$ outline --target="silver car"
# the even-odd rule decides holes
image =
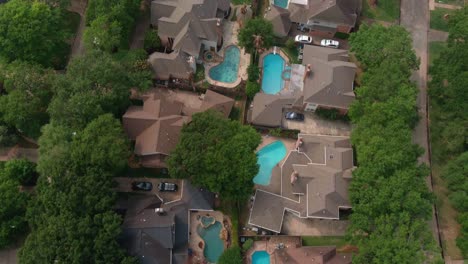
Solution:
[[[324,47],[337,48],[339,47],[339,42],[335,40],[327,39],[323,39],[322,41],[321,39],[320,45]]]

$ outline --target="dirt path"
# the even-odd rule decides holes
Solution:
[[[427,98],[427,79],[428,57],[429,5],[426,0],[401,0],[401,9],[400,24],[404,27],[411,33],[413,40],[413,47],[418,58],[420,58],[420,65],[419,70],[415,71],[412,76],[412,80],[417,84],[419,91],[417,101],[419,109],[420,121],[415,128],[413,136],[413,142],[421,146],[425,151],[423,155],[418,160],[430,166],[430,154],[428,133]],[[430,225],[435,240],[440,246],[440,234],[435,207],[433,207],[433,216]],[[427,176],[427,183],[430,190],[433,191],[432,182],[432,175]]]
[[[84,54],[84,46],[82,40],[83,35],[85,28],[85,16],[87,4],[87,0],[72,0],[70,6],[67,10],[78,13],[81,17],[79,26],[75,36],[74,41],[72,45],[71,55],[70,58],[80,55]]]

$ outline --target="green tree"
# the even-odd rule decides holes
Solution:
[[[27,229],[27,224],[25,216],[27,202],[28,200],[28,194],[19,191],[19,184],[17,181],[8,178],[3,175],[0,175],[0,199],[3,203],[0,207],[0,249],[12,243],[16,237]]]
[[[419,63],[413,50],[409,33],[402,27],[396,26],[385,27],[379,24],[373,24],[369,26],[365,24],[360,27],[359,31],[351,35],[350,39],[351,51],[355,53],[356,57],[363,66],[373,68],[388,60],[399,63],[398,64],[408,70],[413,70],[418,68]],[[410,45],[403,45],[402,43]]]
[[[266,49],[270,48],[273,44],[274,38],[273,28],[272,23],[261,18],[255,18],[248,21],[244,28],[241,29],[238,36],[239,46],[245,48],[247,52],[252,53],[261,49]]]
[[[65,125],[71,128],[75,128],[82,129],[85,125],[98,116],[104,113],[112,113],[116,116],[121,115],[126,109],[130,102],[130,89],[140,85],[150,85],[149,75],[141,74],[137,74],[133,64],[129,62],[123,63],[117,60],[109,54],[97,51],[92,52],[87,52],[85,56],[74,59],[69,63],[66,74],[57,78],[54,87],[55,95],[48,109],[51,117],[57,124]]]
[[[260,84],[256,82],[248,81],[246,85],[246,94],[249,99],[253,99],[256,94],[260,91]]]
[[[449,197],[451,201],[455,208],[461,212],[468,212],[468,152],[465,152],[455,159],[449,162],[444,169],[441,176],[445,181],[450,192]]]
[[[84,43],[86,48],[90,50],[93,49],[97,49],[102,51],[111,52],[116,51],[120,44],[121,40],[121,34],[122,28],[119,22],[114,20],[109,16],[99,16],[98,18],[92,21],[90,27],[88,27],[84,34]]]
[[[3,147],[8,147],[12,146],[16,144],[18,140],[18,138],[12,129],[0,123],[0,148]]]
[[[47,107],[50,102],[52,95],[52,85],[55,75],[51,70],[46,70],[39,66],[20,62],[13,62],[4,73],[3,82],[7,94],[0,97],[0,113],[3,117],[4,122],[11,126],[15,127],[28,136],[35,138],[39,136],[41,127],[48,122],[48,115],[46,111]]]
[[[0,173],[5,177],[9,179],[14,180],[22,184],[26,184],[30,183],[36,175],[36,165],[28,160],[22,159],[14,159],[6,162],[3,169]]]
[[[248,75],[248,77],[249,81],[254,82],[255,82],[259,79],[260,75],[260,71],[259,67],[255,64],[250,64],[247,69]]]
[[[237,246],[232,246],[224,251],[222,255],[220,257],[218,261],[218,264],[242,264],[242,257],[240,248]]]
[[[4,57],[9,61],[20,60],[38,63],[45,66],[52,66],[57,54],[61,54],[67,47],[66,40],[70,36],[70,32],[65,29],[61,14],[61,10],[53,8],[46,4],[37,1],[19,0],[10,0],[0,8],[0,32],[0,57]]]
[[[260,135],[251,127],[241,125],[239,122],[233,121],[223,118],[220,113],[211,110],[193,115],[191,122],[183,127],[180,140],[176,148],[169,157],[168,162],[169,172],[173,177],[190,179],[195,185],[206,187],[213,192],[219,193],[224,198],[228,200],[243,200],[251,194],[253,186],[252,178],[258,173],[257,159],[255,151],[261,140]],[[203,150],[204,155],[199,155],[201,150]]]

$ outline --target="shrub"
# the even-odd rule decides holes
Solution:
[[[153,29],[151,29],[146,32],[144,40],[144,49],[149,53],[151,53],[161,48],[161,41],[158,35],[158,31]]]
[[[250,82],[254,82],[258,80],[260,75],[260,71],[258,66],[254,64],[250,64],[248,67],[247,71],[248,73],[248,79]]]
[[[218,264],[242,264],[242,257],[240,249],[238,246],[234,246],[224,251],[222,255],[220,257],[218,261]]]
[[[0,125],[0,147],[9,147],[14,145],[18,142],[18,138],[15,133],[8,128],[8,127]]]
[[[286,42],[285,44],[286,48],[291,49],[295,48],[296,47],[295,43],[293,39],[289,38]]]
[[[240,109],[237,107],[233,107],[230,113],[229,118],[232,120],[239,120],[240,114]]]
[[[250,238],[248,239],[243,243],[242,248],[244,252],[250,249],[253,245],[254,241]]]
[[[256,82],[254,82],[248,81],[246,87],[246,94],[249,99],[253,99],[253,98],[260,90],[260,84]]]
[[[282,134],[282,129],[280,128],[273,128],[275,129],[271,129],[269,132],[271,136],[280,137]]]
[[[328,120],[338,120],[349,121],[349,119],[347,115],[344,115],[340,114],[339,110],[335,109],[330,109],[318,108],[315,112],[318,116]]]
[[[336,38],[342,39],[345,40],[349,38],[349,34],[341,32],[336,32],[334,36]]]

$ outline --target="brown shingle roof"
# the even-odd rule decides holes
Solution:
[[[248,118],[250,123],[261,126],[276,127],[281,126],[283,106],[288,105],[294,104],[295,98],[291,96],[274,95],[262,93],[257,93],[254,98],[252,103],[253,107],[249,110],[250,112]]]
[[[183,112],[184,103],[176,100],[170,96],[168,91],[161,89],[153,89],[141,97],[144,101],[143,106],[131,106],[123,116],[123,127],[130,139],[135,140],[135,154],[142,156],[157,155],[157,154],[168,155],[177,145],[182,127],[186,123],[190,121],[191,117],[184,114],[204,111],[208,109],[214,109],[220,111],[227,117],[231,110],[234,103],[234,100],[209,90],[206,93],[199,109]],[[163,158],[159,156],[157,158],[146,160],[147,164],[154,163],[163,164]],[[194,100],[199,100],[196,95],[193,95]]]
[[[355,64],[344,60],[348,58],[347,50],[343,50],[319,47],[310,45],[304,45],[303,64],[311,66],[311,73],[305,80],[303,93],[304,97],[304,102],[337,108],[348,109],[350,104],[354,99],[353,86],[356,70]]]
[[[287,36],[291,27],[291,21],[289,17],[290,15],[289,11],[286,9],[281,8],[275,5],[271,5],[271,9],[266,13],[265,19],[271,22],[273,26],[273,30],[276,36],[280,37],[284,37]]]
[[[304,246],[306,247],[291,247],[274,250],[274,255],[275,263],[280,264],[304,264],[308,263],[321,264],[351,264],[351,254],[341,253],[336,253],[336,247],[332,246],[328,246],[314,247]]]
[[[157,52],[154,52],[149,56],[148,61],[151,65],[156,79],[165,80],[172,78],[188,79],[189,77],[194,71],[190,66],[188,62],[188,58],[184,54],[177,52],[173,52],[169,54]]]
[[[361,0],[306,0],[307,5],[303,5],[295,3],[292,0],[288,7],[291,14],[290,17],[292,22],[307,24],[308,20],[323,21],[334,23],[339,25],[342,24],[354,27],[358,16],[360,14],[362,5]]]

